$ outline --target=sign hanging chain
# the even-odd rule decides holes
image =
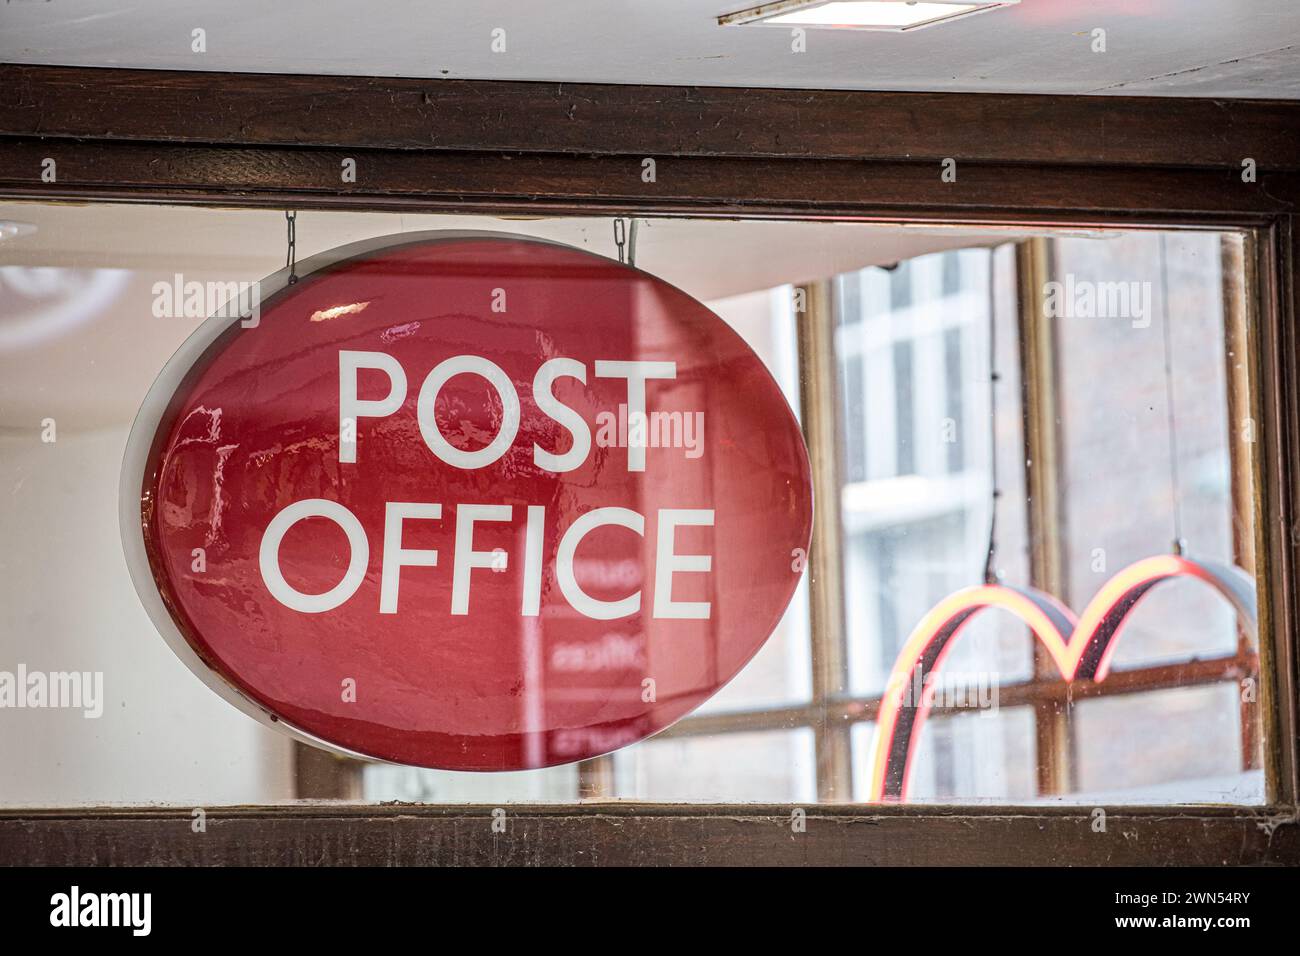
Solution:
[[[624,219],[620,217],[614,219],[613,223],[614,235],[614,240],[616,247],[618,260],[620,264],[626,264],[626,251],[625,247],[626,237],[626,224]]]
[[[614,237],[619,263],[635,267],[636,239],[638,224],[635,218],[619,217],[613,220]]]
[[[296,211],[286,211],[287,239],[286,267],[291,271],[288,280],[289,285],[295,284],[298,280],[296,273]]]
[[[1173,369],[1173,348],[1168,301],[1169,290],[1166,236],[1162,233],[1159,238],[1162,331],[1164,358],[1170,481],[1174,536],[1173,544],[1174,554],[1182,556],[1186,550],[1182,530],[1182,513]]]

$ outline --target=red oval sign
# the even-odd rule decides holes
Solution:
[[[705,701],[738,672],[774,630],[796,587],[811,528],[810,468],[798,424],[764,364],[732,329],[700,303],[651,275],[570,247],[509,235],[428,233],[351,246],[299,264],[293,285],[283,273],[265,282],[259,315],[210,319],[167,364],[133,429],[124,475],[124,539],[139,591],[159,627],[185,661],[238,704],[317,742],[378,759],[455,770],[515,770],[560,764],[609,752],[660,731]]]

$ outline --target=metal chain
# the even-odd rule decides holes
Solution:
[[[618,260],[620,264],[626,264],[626,221],[620,217],[613,220],[614,240],[617,250]]]
[[[287,239],[286,267],[290,270],[288,284],[295,284],[298,280],[296,273],[296,211],[286,211]]]

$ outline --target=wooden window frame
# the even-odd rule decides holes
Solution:
[[[168,202],[217,206],[535,215],[677,215],[1065,227],[1198,227],[1247,230],[1246,289],[1254,307],[1251,413],[1257,425],[1255,558],[1261,598],[1261,702],[1270,803],[1263,807],[1107,807],[1107,833],[1094,833],[1090,807],[806,806],[806,833],[791,833],[791,805],[687,806],[618,803],[510,807],[507,840],[492,830],[492,807],[311,805],[209,809],[206,834],[192,834],[189,808],[0,810],[0,859],[8,863],[580,863],[1147,864],[1300,863],[1300,738],[1297,733],[1300,470],[1300,293],[1295,276],[1300,244],[1300,101],[770,90],[171,72],[0,65],[0,197],[11,200]],[[357,183],[339,183],[342,159],[357,160]],[[57,159],[57,182],[41,181],[45,157]],[[1022,695],[1031,704],[1053,691],[1049,681]],[[957,160],[957,182],[939,177],[946,158]],[[657,161],[654,183],[641,178],[644,158]],[[1255,181],[1242,180],[1246,160],[1254,162]]]

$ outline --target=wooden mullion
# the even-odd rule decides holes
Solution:
[[[294,739],[292,746],[294,773],[294,795],[297,799],[361,801],[364,796],[363,777],[365,762],[352,758],[332,753]]]
[[[1066,580],[1061,511],[1056,352],[1054,328],[1044,317],[1042,303],[1051,270],[1050,240],[1039,237],[1019,243],[1016,252],[1019,303],[1020,350],[1027,520],[1031,585],[1050,594],[1066,596]],[[1034,706],[1037,793],[1044,795],[1060,794],[1072,789],[1072,744],[1068,718],[1068,702],[1042,700]],[[1033,673],[1044,681],[1056,673],[1056,666],[1040,642],[1033,641]]]
[[[1251,298],[1246,287],[1245,235],[1227,234],[1220,238],[1220,260],[1224,338],[1225,397],[1227,412],[1227,445],[1230,463],[1231,544],[1234,563],[1253,577],[1256,573],[1255,549],[1256,519],[1253,479],[1256,439],[1251,407],[1250,357],[1252,348],[1249,335]],[[1241,764],[1244,772],[1261,768],[1262,752],[1261,724],[1257,688],[1250,694],[1243,685],[1239,694]],[[1237,620],[1238,654],[1253,652],[1251,632],[1242,621]]]
[[[578,798],[583,801],[612,799],[617,796],[614,775],[614,758],[612,754],[605,754],[578,763],[577,769],[578,779]]]
[[[1254,650],[1243,653],[1112,671],[1104,682],[1067,682],[1057,675],[1050,678],[1038,677],[997,687],[999,708],[1025,707],[1059,709],[1078,701],[1228,682],[1237,684],[1260,677],[1260,661]],[[876,719],[881,701],[880,696],[847,696],[820,703],[780,708],[717,713],[685,718],[659,734],[656,739],[786,730],[797,727],[815,728],[823,722],[847,726]],[[932,714],[961,713],[969,709],[934,707]]]
[[[840,408],[836,354],[834,342],[835,321],[830,281],[823,280],[797,287],[796,302],[802,300],[803,310],[796,309],[799,350],[802,425],[812,464],[815,503],[813,533],[807,564],[810,616],[810,646],[812,670],[812,698],[817,794],[820,802],[850,801],[853,771],[849,724],[834,718],[830,701],[846,692],[848,679],[843,540],[840,500],[842,480]]]

